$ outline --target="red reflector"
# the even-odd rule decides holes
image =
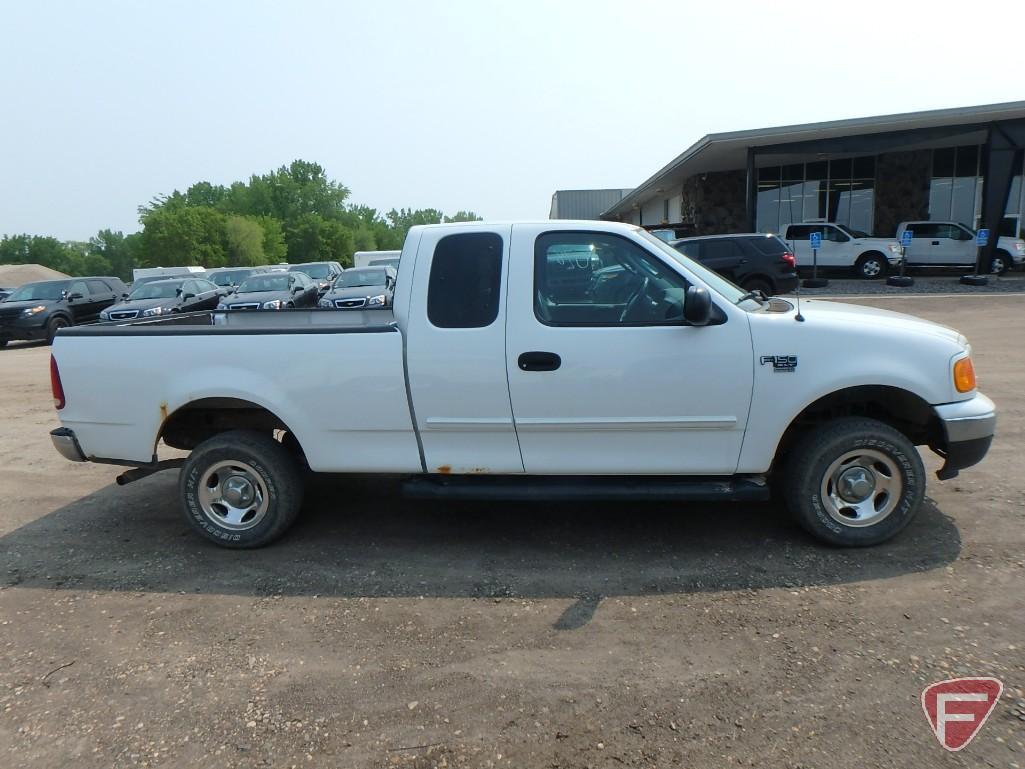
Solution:
[[[796,261],[795,257],[792,253],[786,252],[781,256],[781,260],[786,263],[791,267],[796,267]]]
[[[59,372],[55,358],[51,354],[50,361],[50,372],[51,386],[54,403],[55,408],[59,410],[65,408],[65,397],[61,381]]]

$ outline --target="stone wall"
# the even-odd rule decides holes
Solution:
[[[931,150],[887,153],[878,156],[876,166],[876,177],[874,193],[874,235],[882,237],[893,237],[900,221],[928,219],[931,164]]]
[[[682,223],[697,235],[706,235],[746,231],[746,172],[742,170],[695,175],[685,180],[682,186]]]

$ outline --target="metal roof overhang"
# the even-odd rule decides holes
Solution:
[[[825,157],[837,157],[886,151],[924,149],[954,144],[981,143],[986,140],[986,125],[997,121],[1025,119],[1025,101],[841,120],[818,123],[712,134],[705,136],[603,213],[602,217],[617,218],[696,174],[746,169],[748,149],[753,149],[758,155],[757,166],[776,165],[807,159],[809,154]]]

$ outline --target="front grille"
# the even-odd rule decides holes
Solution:
[[[111,320],[125,320],[137,318],[139,314],[139,310],[126,310],[122,311],[109,312],[109,316]]]
[[[0,320],[8,320],[13,319],[19,316],[22,312],[22,308],[10,309],[4,308],[6,309],[0,309]]]
[[[260,305],[257,301],[252,303],[237,303],[229,305],[230,309],[235,310],[256,310],[260,308]]]
[[[339,299],[335,300],[335,307],[341,309],[362,308],[366,303],[366,298],[358,298],[356,299]]]

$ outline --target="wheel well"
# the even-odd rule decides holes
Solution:
[[[881,251],[877,250],[870,250],[861,253],[858,258],[856,262],[860,262],[868,257],[873,256],[878,257],[884,261],[885,264],[886,259],[885,255]]]
[[[232,398],[204,398],[186,404],[165,418],[157,438],[172,448],[191,450],[214,435],[232,430],[244,429],[270,433],[289,433],[298,447],[298,441],[286,423],[266,408],[247,400]]]
[[[895,387],[875,385],[848,388],[831,393],[811,403],[791,421],[779,443],[773,465],[777,465],[801,436],[819,425],[837,418],[847,416],[861,416],[879,420],[895,428],[903,434],[915,445],[940,446],[945,438],[942,427],[932,407],[920,397],[908,391]]]

